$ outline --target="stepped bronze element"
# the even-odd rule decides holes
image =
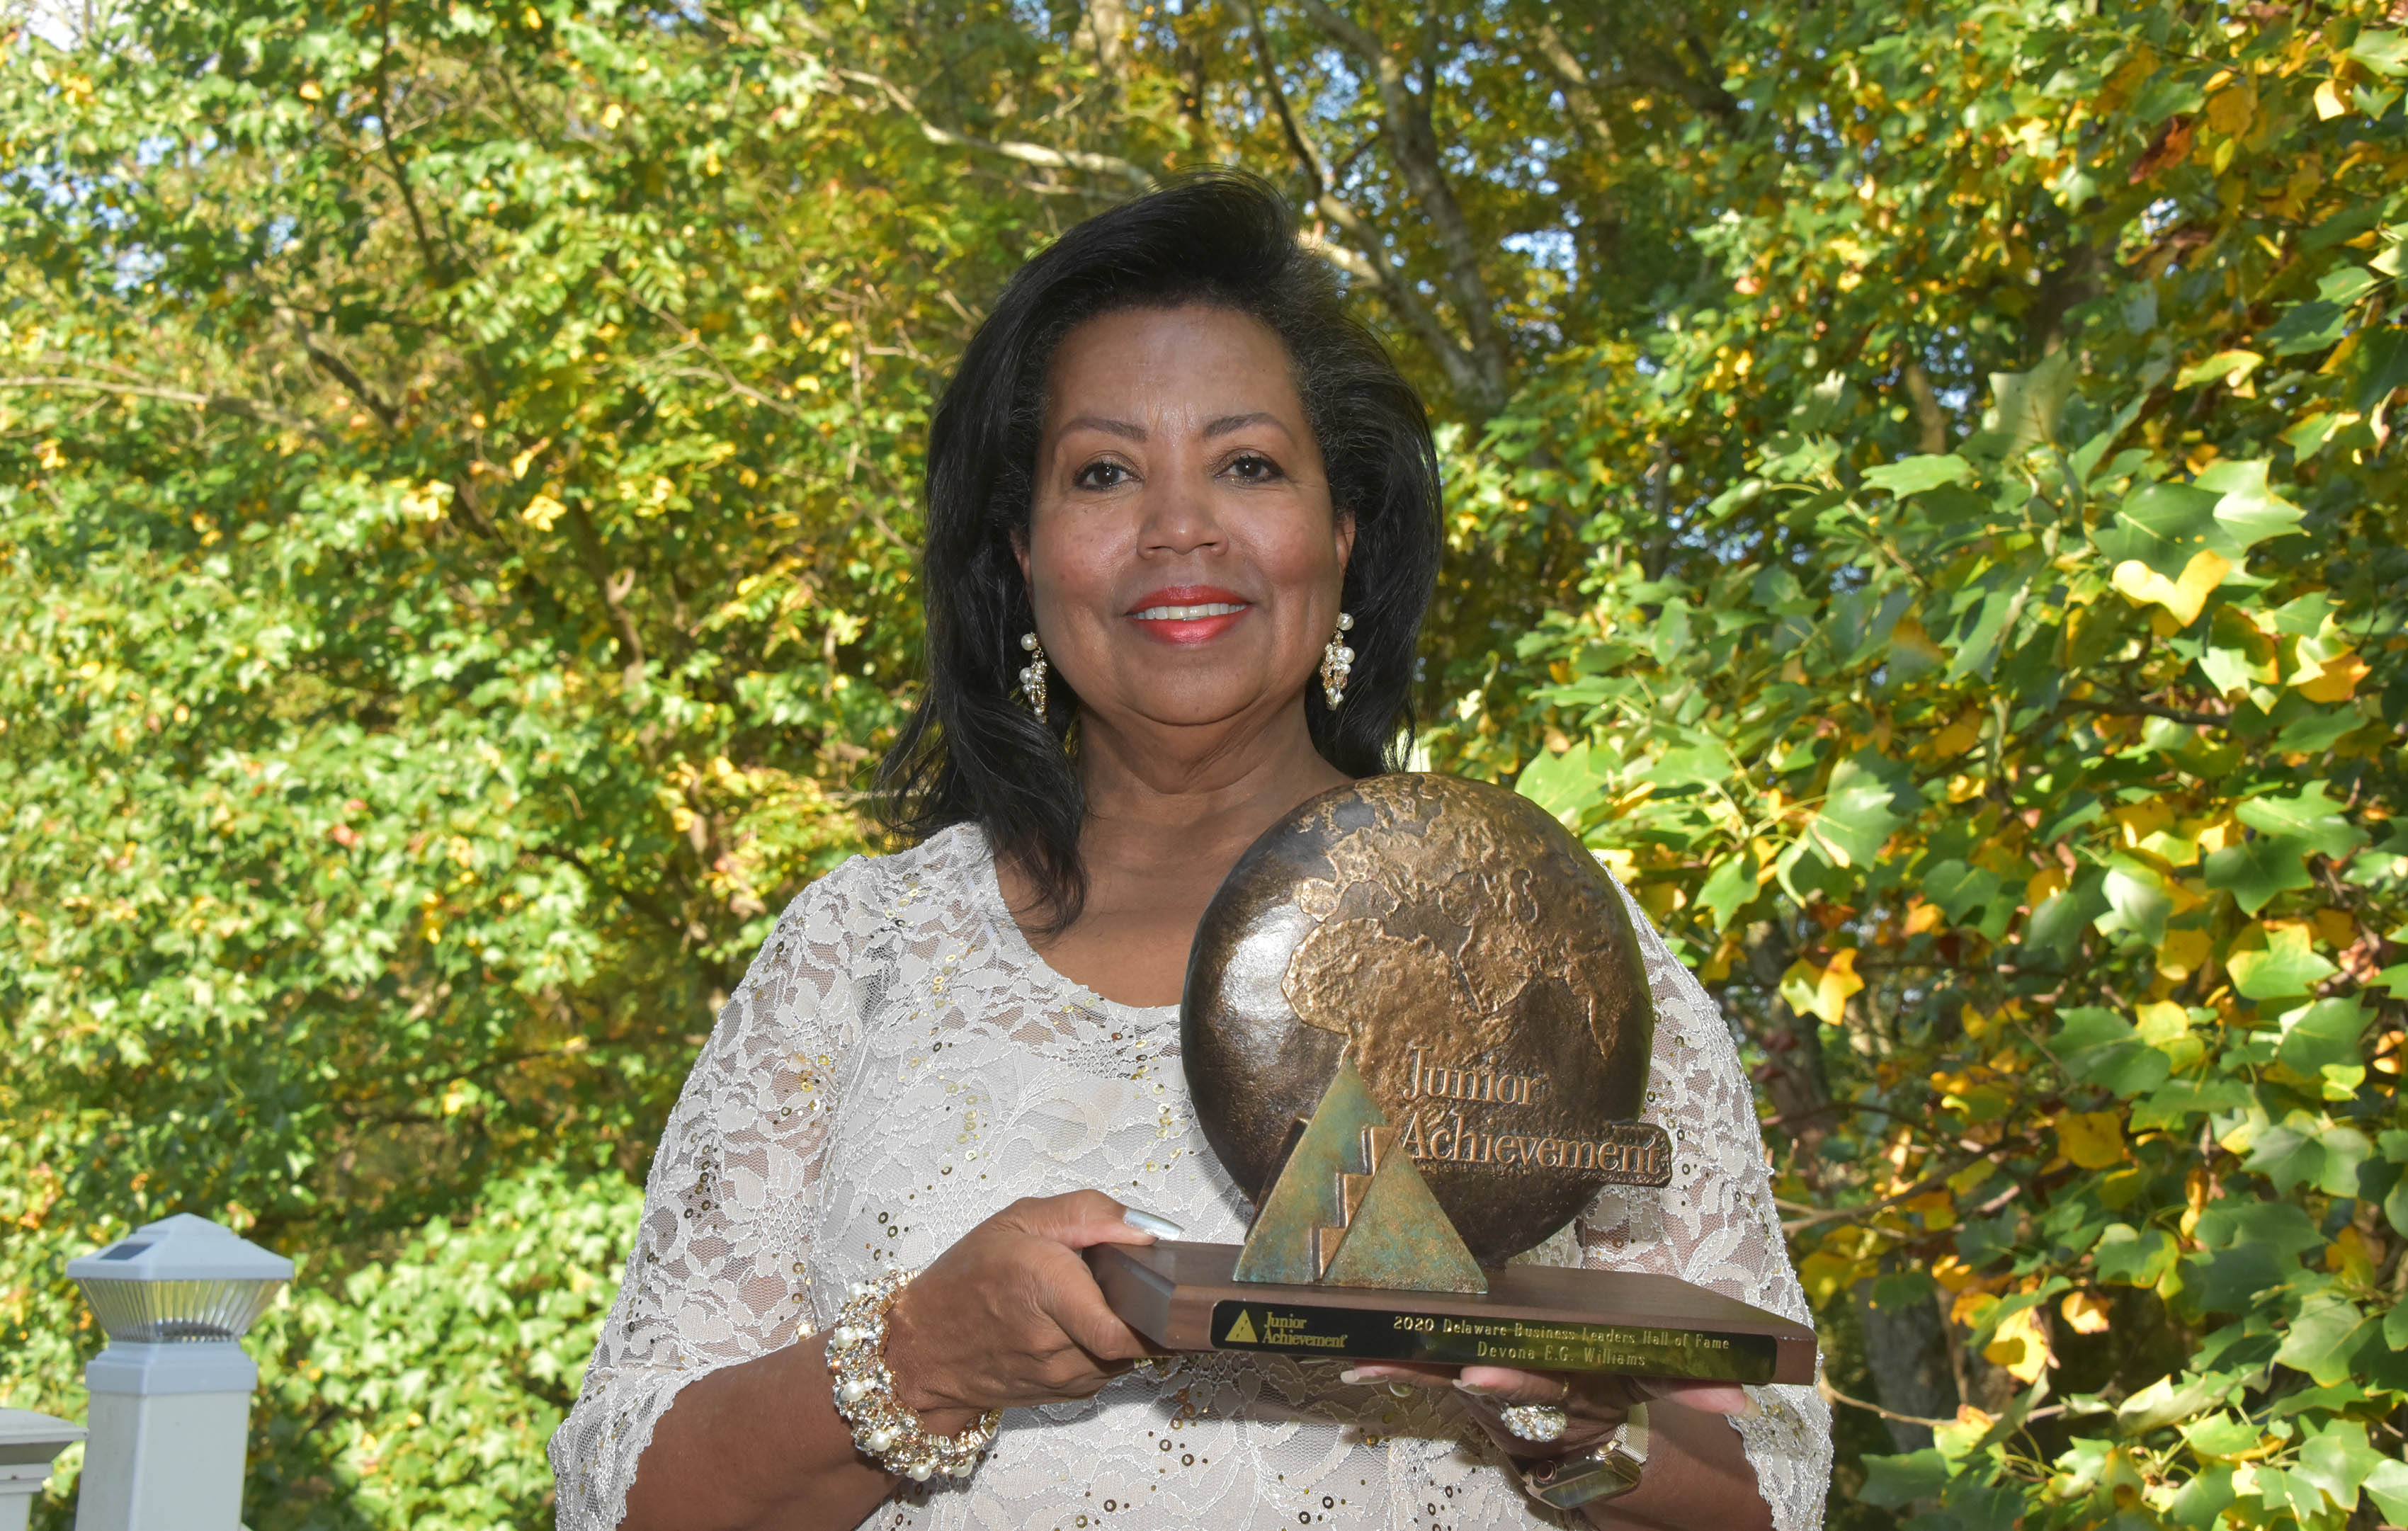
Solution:
[[[1653,1039],[1653,998],[1628,909],[1586,848],[1536,804],[1491,785],[1398,773],[1355,782],[1308,801],[1259,837],[1231,871],[1199,923],[1182,1002],[1182,1065],[1205,1137],[1239,1185],[1263,1189],[1243,1247],[1172,1241],[1087,1252],[1106,1297],[1131,1325],[1165,1348],[1514,1366],[1752,1382],[1812,1382],[1816,1347],[1811,1328],[1667,1277],[1506,1263],[1561,1229],[1608,1184],[1661,1188],[1673,1178],[1673,1143],[1660,1126],[1641,1120]]]
[[[1407,1154],[1396,1151],[1396,1133],[1370,1097],[1351,1060],[1343,1060],[1264,1200],[1232,1274],[1239,1281],[1484,1293],[1487,1281]]]

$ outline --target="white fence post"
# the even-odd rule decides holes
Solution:
[[[28,1524],[31,1501],[45,1489],[54,1457],[67,1446],[85,1438],[85,1429],[67,1421],[31,1410],[0,1408],[0,1531],[23,1531]]]
[[[68,1265],[111,1341],[86,1367],[91,1438],[79,1484],[77,1531],[238,1531],[250,1405],[259,1370],[239,1341],[294,1269],[291,1263],[202,1218],[180,1215],[146,1225],[109,1248]]]

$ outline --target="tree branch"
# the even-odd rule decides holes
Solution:
[[[2194,726],[2225,729],[2230,726],[2230,718],[2210,713],[2184,710],[2136,699],[2114,698],[2102,700],[2088,698],[2070,698],[2059,705],[2106,715],[2150,716]]]
[[[1818,1377],[1816,1384],[1818,1391],[1828,1401],[1871,1413],[1885,1420],[1928,1428],[1955,1425],[1957,1420],[1928,1418],[1896,1412],[1875,1404],[1860,1400],[1840,1392],[1825,1378]]]
[[[1465,332],[1466,343],[1455,349],[1468,365],[1470,388],[1461,390],[1467,402],[1484,416],[1501,410],[1510,389],[1511,354],[1494,322],[1493,300],[1480,266],[1477,240],[1442,169],[1429,104],[1433,92],[1426,88],[1417,94],[1408,83],[1406,64],[1376,35],[1322,0],[1299,0],[1303,10],[1320,30],[1354,55],[1374,81],[1391,154],[1429,222],[1444,257],[1452,296]]]
[[[347,363],[322,345],[298,315],[288,312],[287,322],[305,352],[317,366],[337,380],[359,405],[367,409],[390,431],[397,427],[398,411],[371,386]]]
[[[1614,75],[1603,83],[1625,88],[1636,87],[1669,92],[1698,111],[1715,119],[1726,129],[1736,127],[1740,110],[1740,100],[1714,79],[1684,64],[1678,50],[1627,34],[1613,7],[1596,10],[1596,29],[1620,64]],[[1713,71],[1712,53],[1693,31],[1680,41],[1702,70]]]
[[[1355,209],[1336,193],[1335,178],[1297,121],[1278,71],[1277,63],[1251,3],[1237,0],[1236,10],[1251,35],[1253,50],[1283,136],[1312,187],[1312,208],[1363,248],[1357,250],[1317,238],[1306,238],[1304,246],[1379,295],[1440,365],[1453,391],[1468,400],[1479,398],[1485,382],[1465,348],[1420,298],[1408,278],[1373,255],[1380,244]],[[1348,165],[1373,140],[1369,140],[1347,158]]]
[[[1610,152],[1615,148],[1614,136],[1592,88],[1586,72],[1552,21],[1542,21],[1535,31],[1538,57],[1555,76],[1571,115],[1584,132],[1592,136],[1600,148]]]
[[[572,534],[587,573],[604,605],[612,628],[622,662],[623,684],[632,689],[642,682],[646,661],[640,636],[624,603],[634,585],[635,574],[630,569],[616,577],[611,574],[598,535],[581,504],[572,504],[566,508]]]
[[[1925,454],[1943,454],[1949,448],[1949,422],[1929,374],[1919,358],[1910,355],[1901,366],[1901,377],[1918,429],[1918,450]]]
[[[1046,168],[1073,170],[1119,177],[1138,192],[1153,189],[1155,179],[1152,173],[1131,162],[1114,156],[1081,150],[1056,149],[1019,140],[984,141],[933,123],[909,94],[886,78],[863,70],[845,68],[835,71],[841,78],[881,92],[902,112],[915,120],[926,140],[942,146],[965,148]]]
[[[332,438],[322,427],[251,398],[221,393],[201,393],[150,385],[122,383],[63,375],[0,377],[0,389],[29,389],[50,388],[158,399],[188,405],[210,413],[223,414],[307,432],[322,440]]]

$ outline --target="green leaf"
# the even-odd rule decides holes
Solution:
[[[2396,79],[2408,74],[2408,34],[2397,30],[2370,28],[2360,32],[2352,44],[2347,56],[2386,79]]]
[[[1890,765],[1877,756],[1859,755],[1842,762],[1834,768],[1823,805],[1807,830],[1808,837],[1833,864],[1841,867],[1870,867],[1891,835],[1908,820],[1897,808]]]
[[[2002,458],[2013,459],[2033,448],[2055,440],[2057,421],[2075,383],[2075,360],[2071,347],[2055,352],[2034,367],[2021,373],[1990,373],[1993,405],[1984,417],[1984,444]]]
[[[2180,1248],[2169,1235],[2157,1228],[2135,1230],[2126,1223],[2112,1223],[2090,1252],[2100,1281],[2139,1287],[2154,1287],[2174,1262]]]
[[[2358,351],[2357,379],[2351,394],[2351,406],[2362,414],[2374,408],[2408,380],[2408,326],[2394,326],[2367,332]]]
[[[2300,1450],[2298,1468],[2344,1511],[2357,1508],[2361,1488],[2375,1467],[2388,1459],[2370,1445],[2366,1424],[2355,1420],[2332,1420],[2325,1422]]]
[[[1913,495],[1942,485],[1970,483],[1978,477],[1971,465],[1959,456],[1952,453],[1912,456],[1866,470],[1863,481],[1871,488],[1886,490],[1900,496]]]
[[[2176,1493],[2170,1507],[2169,1517],[2175,1524],[2198,1531],[2213,1531],[2219,1524],[2224,1511],[2236,1498],[2232,1486],[2233,1469],[2227,1467],[2210,1467],[2200,1469]],[[2258,1432],[2250,1431],[2253,1442]]]
[[[2189,1417],[2222,1396],[2229,1388],[2229,1381],[2220,1377],[2193,1375],[2179,1382],[2170,1374],[2133,1393],[2116,1408],[2116,1428],[2127,1436],[2138,1437]]]
[[[2218,551],[2232,558],[2267,539],[2297,532],[2304,511],[2272,493],[2268,484],[2269,461],[2226,459],[2214,464],[2198,475],[2197,488],[2220,494],[2212,513],[2218,532],[2212,538]]]
[[[1583,742],[1559,754],[1541,753],[1524,769],[1515,782],[1515,790],[1576,829],[1581,812],[1599,796],[1600,783],[1591,769],[1589,746]]]
[[[1880,1508],[1894,1509],[1939,1495],[1951,1477],[1948,1467],[1936,1449],[1927,1449],[1901,1455],[1866,1455],[1862,1460],[1867,1476],[1859,1495],[1866,1501]]]
[[[2257,1474],[2259,1496],[2269,1510],[2286,1510],[2303,1526],[2314,1524],[2324,1516],[2327,1508],[2322,1491],[2310,1477],[2298,1471],[2260,1467]]]
[[[2278,1193],[2308,1185],[2340,1196],[2356,1195],[2359,1166],[2374,1155],[2372,1145],[2355,1128],[2318,1120],[2304,1112],[2293,1111],[2281,1123],[2265,1127],[2252,1142],[2244,1161],[2248,1167],[2266,1176]]]
[[[2408,1524],[2408,1464],[2395,1458],[2383,1458],[2368,1470],[2361,1483],[2362,1494],[2372,1500],[2386,1524],[2394,1525]]]
[[[2311,783],[2289,796],[2263,795],[2245,800],[2234,810],[2242,823],[2261,831],[2300,840],[2328,856],[2342,858],[2367,842],[2367,833],[2343,816],[2341,807],[2328,796],[2323,782]]]
[[[2172,1068],[2165,1053],[2143,1041],[2134,1026],[2114,1012],[2096,1007],[2078,1007],[2060,1012],[2060,1026],[2051,1047],[2074,1080],[2102,1085],[2119,1096],[2136,1095],[2166,1081]]]
[[[2135,560],[2171,579],[2178,579],[2197,553],[2208,549],[2211,537],[2222,536],[2215,513],[2221,496],[2187,483],[2163,482],[2143,487],[2124,499],[2113,522],[2093,531],[2093,540],[2111,564]]]
[[[2307,930],[2292,925],[2271,932],[2266,948],[2234,953],[2227,962],[2237,992],[2255,1000],[2272,1000],[2304,994],[2338,970],[2334,965],[2314,952]]]
[[[1719,862],[1699,890],[1698,902],[1714,914],[1716,929],[1727,929],[1737,911],[1754,899],[1758,892],[1757,863],[1751,852]]]
[[[2249,1089],[2238,1080],[2224,1079],[2200,1080],[2180,1079],[2172,1080],[2135,1102],[2130,1123],[2135,1132],[2165,1128],[2182,1130],[2196,1117],[2237,1110],[2246,1107],[2252,1098]]]
[[[1997,875],[1985,868],[1971,866],[1960,860],[1947,859],[1929,866],[1922,877],[1922,891],[1927,898],[1940,908],[1952,924],[1962,923],[1972,912],[1991,903],[2002,892],[2003,884]]]
[[[1645,772],[1646,779],[1664,786],[1717,785],[1726,782],[1740,773],[1731,753],[1719,742],[1710,740],[1668,751]]]
[[[2350,310],[2342,304],[2310,299],[2290,305],[2277,322],[2259,335],[2258,341],[2271,355],[2288,356],[2322,351],[2338,342],[2349,329]]]
[[[2256,1452],[2261,1446],[2262,1433],[2258,1424],[2219,1412],[2204,1416],[2183,1426],[2182,1433],[2186,1443],[2201,1455],[2215,1457],[2235,1457]]]
[[[2201,1244],[2214,1250],[2245,1245],[2266,1250],[2279,1259],[2294,1263],[2301,1253],[2324,1247],[2324,1238],[2300,1207],[2289,1202],[2227,1199],[2210,1205],[2200,1215],[2194,1233]]]
[[[2211,889],[2230,892],[2243,911],[2254,916],[2283,893],[2311,886],[2312,880],[2304,861],[2313,849],[2307,842],[2288,837],[2260,834],[2210,853],[2204,864],[2205,881]]]
[[[2113,912],[2096,923],[2103,934],[2120,930],[2136,934],[2153,947],[2163,943],[2167,921],[2176,906],[2160,874],[2148,864],[2119,858],[2111,865],[2104,877],[2103,891]]]
[[[2357,1306],[2346,1298],[2326,1294],[2310,1299],[2292,1321],[2275,1360],[2307,1374],[2317,1382],[2329,1384],[2344,1381],[2349,1375],[2349,1360],[2358,1344],[2359,1329],[2366,1320]]]
[[[2327,1066],[2355,1066],[2361,1062],[2360,1040],[2370,1017],[2356,997],[2322,999],[2305,1008],[2296,1018],[2287,1017],[2277,1056],[2284,1065],[2310,1080],[2318,1078]]]

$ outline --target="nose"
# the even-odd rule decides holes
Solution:
[[[1217,550],[1225,543],[1226,530],[1221,526],[1211,495],[1179,473],[1168,483],[1157,481],[1147,486],[1140,532],[1140,553],[1151,556],[1177,556]]]

